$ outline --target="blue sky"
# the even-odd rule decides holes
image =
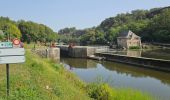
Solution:
[[[148,9],[156,7],[159,7],[170,6],[170,0],[0,0],[1,4],[0,9],[0,16],[8,17],[14,20],[19,20],[21,19],[34,21],[40,23],[47,25],[56,31],[57,31],[62,28],[69,27],[76,27],[79,29],[87,28],[98,25],[106,18],[113,16],[114,16],[119,13],[130,12],[131,10],[140,9]]]

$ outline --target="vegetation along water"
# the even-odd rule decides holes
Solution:
[[[10,72],[10,95],[8,99],[11,100],[88,100],[92,99],[105,100],[115,100],[113,99],[122,100],[152,100],[152,97],[145,93],[142,93],[138,91],[131,89],[120,89],[112,88],[108,85],[104,83],[99,83],[101,84],[95,83],[89,84],[82,81],[76,76],[63,68],[61,64],[57,64],[54,62],[45,58],[41,58],[37,55],[32,52],[31,52],[29,48],[27,51],[26,49],[26,63],[17,65],[15,64],[11,65]],[[1,65],[0,74],[0,100],[4,100],[8,98],[6,96],[5,71],[5,66]]]
[[[66,44],[72,43],[80,45],[106,45],[111,46],[116,45],[116,39],[119,33],[126,30],[131,30],[137,35],[141,37],[142,43],[151,44],[157,43],[162,44],[169,45],[170,41],[170,7],[162,7],[160,8],[155,8],[148,10],[133,10],[132,12],[119,14],[113,17],[107,18],[98,25],[94,27],[83,29],[77,29],[74,27],[61,29],[57,32],[55,32],[49,27],[43,24],[38,23],[31,21],[20,20],[16,21],[12,20],[7,17],[0,17],[0,42],[4,41],[11,40],[15,38],[19,39],[25,43],[26,53],[26,62],[22,64],[12,64],[10,68],[10,95],[8,98],[6,95],[6,78],[5,74],[6,70],[4,65],[0,65],[0,100],[7,100],[5,99],[14,100],[89,100],[93,99],[102,100],[155,100],[153,99],[169,100],[170,88],[170,82],[169,73],[160,72],[127,65],[104,61],[105,62],[98,62],[90,60],[83,59],[61,58],[62,65],[60,62],[55,62],[48,59],[39,57],[39,56],[30,50],[33,48],[38,48],[43,45],[43,48],[49,46],[53,43]],[[165,50],[159,55],[159,50],[149,52],[145,52],[141,51],[136,53],[137,55],[147,57],[165,59],[170,59],[169,52],[162,47]],[[74,72],[75,74],[71,73],[65,69],[66,68]],[[128,54],[128,50],[127,52],[120,52],[123,54]],[[35,46],[29,43],[37,44]],[[130,55],[134,53],[129,53]]]
[[[117,63],[113,62],[103,61],[102,62],[98,61],[84,59],[62,58],[61,61],[65,66],[66,68],[80,77],[80,78],[89,83],[94,82],[101,83],[99,82],[107,83],[113,87],[115,88],[115,87],[119,89],[128,88],[143,91],[141,92],[147,93],[154,96],[156,98],[162,100],[169,100],[170,96],[169,94],[170,92],[170,74],[168,73],[157,71],[147,69],[135,66],[133,66]]]

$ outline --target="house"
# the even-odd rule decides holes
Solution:
[[[117,43],[119,48],[124,48],[129,49],[131,47],[141,47],[141,37],[137,36],[136,34],[129,30],[130,31],[125,31],[120,33],[117,38]]]

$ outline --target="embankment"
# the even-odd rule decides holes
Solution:
[[[105,57],[106,60],[110,61],[123,63],[128,64],[139,66],[152,69],[157,70],[168,72],[170,72],[170,65],[169,67],[170,63],[170,60],[156,59],[152,58],[138,57],[129,56],[116,54],[104,53],[99,53],[95,55],[102,57]]]

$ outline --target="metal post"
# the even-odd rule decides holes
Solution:
[[[7,84],[7,91],[6,89],[7,95],[8,97],[9,95],[9,64],[6,64],[6,72],[7,82],[6,86]]]

